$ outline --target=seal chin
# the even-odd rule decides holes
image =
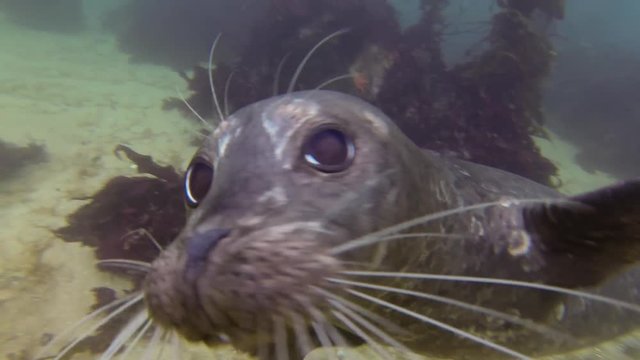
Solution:
[[[177,331],[188,340],[215,343],[227,338],[238,348],[252,353],[256,351],[260,343],[273,343],[272,335],[277,323],[286,328],[308,324],[327,308],[327,292],[334,292],[328,279],[340,271],[340,262],[328,253],[325,244],[331,243],[318,238],[328,235],[306,223],[270,227],[239,236],[233,233],[218,242],[214,249],[205,256],[197,272],[193,271],[193,255],[189,251],[189,239],[180,238],[155,261],[145,283],[145,297],[150,313],[154,320],[163,326]]]

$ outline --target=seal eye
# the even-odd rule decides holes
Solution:
[[[303,156],[306,163],[318,170],[327,173],[333,173],[343,171],[351,165],[355,154],[355,147],[352,139],[340,130],[333,128],[321,128],[315,132],[308,138],[303,146]]]
[[[185,175],[184,186],[186,201],[189,207],[194,208],[198,206],[200,202],[206,195],[212,183],[214,172],[212,167],[208,161],[200,157],[195,157],[192,161],[187,170]]]

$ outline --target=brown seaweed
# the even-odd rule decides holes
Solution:
[[[183,203],[180,176],[173,168],[156,164],[151,157],[139,154],[124,145],[119,145],[115,152],[123,152],[137,165],[140,172],[153,175],[155,177],[139,176],[133,177],[119,176],[112,179],[99,191],[89,198],[90,202],[68,217],[68,225],[55,231],[56,235],[69,242],[80,242],[95,249],[97,259],[128,259],[149,262],[156,258],[159,252],[151,237],[162,247],[168,245],[178,233],[184,224],[186,215]]]
[[[228,89],[229,111],[271,96],[285,92],[297,67],[310,49],[326,36],[338,30],[345,29],[349,31],[333,39],[310,58],[296,84],[294,90],[312,89],[329,79],[350,73],[350,65],[356,62],[362,52],[373,47],[384,49],[392,48],[400,35],[393,8],[384,0],[359,1],[355,0],[337,1],[274,1],[267,15],[255,22],[249,42],[239,54],[239,60],[232,62],[218,61],[214,70],[214,83],[221,99],[227,78],[233,73],[233,78]],[[183,76],[187,81],[192,95],[186,100],[199,113],[204,116],[211,114],[212,104],[207,70],[201,66],[196,66],[191,77]],[[353,81],[346,79],[332,84],[331,88],[357,95],[358,90]],[[177,107],[193,118],[192,114],[179,98],[170,98],[165,101],[165,109]],[[294,10],[298,6],[304,6],[304,11]]]
[[[342,2],[340,6],[329,0],[303,4],[305,8],[312,7],[310,11],[286,10],[304,2],[279,2],[273,17],[257,24],[251,40],[237,64],[222,64],[213,74],[216,89],[224,89],[226,80],[235,67],[235,74],[228,96],[233,109],[273,95],[277,75],[286,80],[306,52],[322,37],[342,27],[350,27],[353,31],[337,38],[312,57],[296,89],[310,89],[333,75],[350,72],[354,79],[334,84],[332,88],[366,98],[384,111],[420,146],[509,171],[551,186],[557,168],[539,153],[531,135],[543,135],[542,84],[548,75],[555,55],[547,34],[534,30],[538,13],[546,16],[548,21],[562,17],[564,1],[524,2],[499,1],[500,10],[491,21],[491,29],[486,38],[486,49],[467,61],[454,67],[448,67],[442,56],[442,36],[447,26],[444,11],[449,4],[449,0],[423,0],[422,5],[422,18],[417,24],[401,33],[391,8],[352,1]],[[210,116],[212,107],[207,70],[200,66],[188,80],[192,95],[188,101],[201,113]],[[381,85],[374,91],[362,91],[357,65],[367,63],[389,62],[377,68],[383,70]],[[169,99],[169,103],[190,111],[177,99]],[[365,73],[364,84],[369,86],[375,78]],[[307,38],[289,35],[307,33]],[[372,29],[384,29],[384,33],[372,31]]]
[[[468,61],[449,69],[442,63],[439,44],[444,23],[440,15],[446,1],[427,1],[422,20],[405,33],[404,42],[400,44],[397,61],[387,73],[383,88],[376,101],[377,105],[395,120],[419,146],[451,154],[461,158],[503,169],[551,186],[556,167],[540,154],[530,135],[544,135],[541,125],[543,121],[541,83],[549,74],[553,57],[550,41],[532,29],[530,19],[515,9],[506,8],[494,16],[488,39],[488,48]]]
[[[527,1],[498,1],[499,10],[491,20],[491,29],[486,38],[485,50],[455,67],[450,67],[443,61],[443,33],[448,24],[444,14],[450,0],[423,0],[421,21],[404,31],[400,31],[392,8],[385,3],[349,1],[324,1],[274,1],[271,16],[256,24],[250,41],[237,62],[220,64],[213,77],[216,88],[222,90],[229,75],[235,73],[228,92],[232,110],[273,95],[274,84],[280,73],[280,92],[306,52],[322,38],[335,30],[347,27],[352,31],[334,39],[312,57],[295,89],[312,89],[330,77],[350,73],[352,81],[335,82],[330,88],[363,97],[382,109],[420,146],[509,171],[551,186],[557,168],[539,153],[531,135],[543,135],[542,83],[549,75],[554,53],[547,34],[536,30],[535,23],[541,14],[550,21],[564,17],[563,0]],[[188,100],[198,112],[211,116],[212,107],[207,70],[199,66],[187,80],[192,93]],[[189,112],[181,100],[173,98],[165,102]],[[358,68],[373,69],[360,72]]]
[[[186,216],[182,196],[180,176],[173,167],[159,165],[150,156],[142,155],[123,145],[118,145],[114,151],[116,155],[123,154],[137,166],[140,173],[152,175],[153,177],[141,176],[131,177],[119,176],[112,179],[100,190],[89,198],[90,202],[79,209],[68,217],[68,225],[55,231],[56,235],[68,242],[80,242],[95,249],[96,259],[126,259],[150,262],[158,256],[161,251],[154,242],[163,247],[167,246],[176,236],[183,226]],[[87,351],[98,353],[105,351],[121,327],[136,310],[132,308],[113,320],[113,326],[103,327],[95,334],[84,339],[72,349],[73,353]],[[116,294],[113,289],[102,287],[92,289],[96,300],[93,306],[94,310],[115,300]],[[131,291],[139,290],[145,273],[138,271],[108,267],[103,267],[104,270],[133,279],[134,285]]]

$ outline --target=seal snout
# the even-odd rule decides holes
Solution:
[[[232,121],[220,126],[195,154],[186,171],[184,179],[185,202],[191,212],[185,228],[172,244],[154,263],[145,283],[145,297],[151,314],[158,323],[175,330],[189,340],[211,343],[222,336],[237,348],[253,353],[266,343],[281,342],[286,333],[304,333],[304,328],[331,321],[331,296],[342,293],[344,286],[331,281],[343,270],[345,258],[336,256],[330,250],[340,243],[371,231],[374,223],[366,219],[383,219],[379,211],[390,197],[381,200],[369,199],[371,194],[388,193],[389,183],[379,175],[395,165],[377,159],[386,150],[386,119],[365,103],[338,94],[314,91],[267,100],[236,112]],[[273,338],[276,331],[282,334],[278,340]],[[381,145],[373,140],[383,138]]]
[[[187,257],[186,261],[184,274],[187,281],[191,282],[195,281],[202,271],[207,259],[209,253],[214,250],[219,241],[229,235],[231,231],[230,229],[213,229],[196,233],[186,241],[186,253]]]
[[[293,222],[248,231],[236,228],[215,227],[205,230],[185,230],[166,251],[154,263],[145,283],[145,296],[151,314],[158,323],[176,330],[191,341],[213,342],[223,336],[236,345],[246,342],[255,345],[252,339],[259,334],[267,335],[274,319],[290,319],[293,315],[307,320],[312,312],[326,307],[323,291],[333,291],[333,287],[325,279],[335,275],[341,267],[340,261],[329,254],[325,245],[335,234],[317,222]]]

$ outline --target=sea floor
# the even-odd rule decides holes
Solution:
[[[142,153],[152,155],[155,159],[182,169],[192,155],[194,147],[189,143],[200,126],[177,112],[161,110],[163,98],[176,95],[176,87],[186,94],[185,82],[175,72],[163,67],[129,63],[127,56],[119,52],[113,37],[96,32],[70,36],[30,30],[15,26],[0,15],[0,139],[21,145],[34,142],[46,146],[50,161],[26,168],[19,176],[0,183],[0,359],[30,359],[48,339],[48,334],[58,334],[88,313],[94,299],[90,289],[103,285],[124,289],[130,286],[126,281],[96,270],[92,249],[76,243],[65,243],[50,231],[65,225],[65,218],[86,202],[76,199],[92,195],[114,176],[135,174],[136,170],[128,161],[119,159],[113,153],[114,147],[122,142]],[[572,162],[574,149],[552,134],[549,139],[538,139],[542,151],[559,165],[562,189],[571,194],[615,181],[605,174],[587,174]],[[210,358],[211,351],[195,347],[187,352],[191,358]],[[219,359],[241,358],[231,350],[223,349]],[[76,358],[93,358],[92,354]]]

